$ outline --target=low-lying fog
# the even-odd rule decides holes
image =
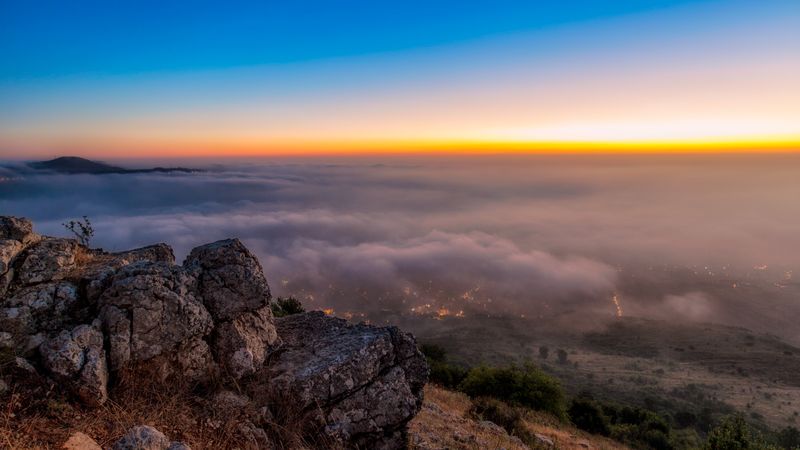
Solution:
[[[276,295],[297,295],[311,308],[333,308],[337,313],[381,311],[451,315],[503,314],[548,316],[571,313],[588,321],[609,318],[617,314],[739,324],[784,335],[796,342],[800,336],[800,286],[791,271],[800,261],[800,157],[791,155],[753,156],[577,156],[372,158],[233,161],[214,165],[205,160],[181,161],[181,165],[210,169],[198,174],[61,175],[17,175],[9,166],[0,169],[0,213],[31,217],[42,234],[68,235],[61,223],[87,214],[97,230],[94,245],[114,251],[161,241],[171,244],[180,260],[193,246],[228,237],[239,237],[259,256]],[[149,165],[145,162],[111,161],[128,167]]]

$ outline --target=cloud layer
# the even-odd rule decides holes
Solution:
[[[581,310],[613,317],[612,293],[622,290],[626,311],[677,319],[737,321],[718,312],[726,300],[716,293],[707,298],[702,282],[684,277],[678,282],[670,281],[675,274],[653,275],[651,267],[707,267],[730,278],[743,278],[755,264],[790,267],[799,261],[800,237],[795,229],[800,217],[800,181],[796,178],[797,157],[585,157],[560,157],[345,160],[262,161],[211,166],[209,172],[191,175],[40,175],[0,180],[0,213],[32,217],[42,233],[65,235],[61,222],[84,215],[91,216],[96,228],[96,245],[114,251],[160,241],[171,243],[180,259],[195,245],[232,236],[240,237],[259,256],[276,293],[301,295],[316,307],[333,307],[339,311],[390,310],[438,310],[543,315]],[[648,267],[648,288],[639,291],[625,286]],[[12,177],[14,172],[6,167],[0,177]]]

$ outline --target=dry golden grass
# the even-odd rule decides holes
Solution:
[[[478,450],[483,449],[489,450],[494,449],[521,450],[528,448],[522,443],[496,427],[490,427],[468,418],[468,412],[472,404],[469,398],[463,394],[445,390],[428,384],[425,389],[425,400],[422,410],[409,424],[410,444],[410,449],[438,448]]]
[[[522,449],[527,448],[518,440],[504,432],[483,424],[471,418],[469,413],[473,402],[464,394],[451,391],[429,384],[425,389],[425,401],[422,411],[409,425],[411,449],[432,448],[467,449]],[[588,448],[603,450],[621,450],[629,448],[612,440],[583,432],[546,414],[531,412],[525,415],[525,424],[531,432],[544,436],[552,440],[558,449],[571,450],[584,450]]]
[[[164,382],[141,371],[121,375],[109,401],[99,408],[84,408],[72,401],[57,387],[43,383],[14,384],[13,391],[0,396],[0,449],[59,449],[73,432],[80,431],[94,439],[104,448],[108,448],[135,425],[150,425],[161,431],[171,440],[185,442],[195,450],[230,449],[235,448],[244,450],[268,447],[278,449],[332,448],[328,443],[309,441],[303,431],[308,430],[307,423],[302,423],[307,417],[288,413],[260,424],[266,430],[268,442],[256,442],[239,432],[241,417],[235,413],[215,411],[210,405],[209,395],[219,386],[183,386],[174,381]],[[273,404],[275,408],[290,412],[292,405]]]

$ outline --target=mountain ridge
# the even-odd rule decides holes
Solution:
[[[74,156],[62,156],[50,160],[40,161],[35,161],[27,163],[27,167],[39,171],[46,171],[67,174],[126,174],[149,173],[191,173],[202,172],[202,170],[182,167],[157,167],[145,169],[128,169],[121,167],[112,165],[102,162]]]

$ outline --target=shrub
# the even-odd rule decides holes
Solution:
[[[426,357],[430,370],[429,381],[454,390],[463,380],[467,374],[467,369],[447,362],[446,350],[438,345],[432,344],[423,344],[419,349]]]
[[[800,432],[797,428],[792,426],[788,426],[781,430],[777,435],[777,443],[782,447],[788,449],[800,449]]]
[[[561,419],[566,419],[563,391],[558,381],[554,378],[547,375],[531,364],[526,364],[521,367],[513,366],[503,368],[482,366],[470,369],[465,379],[460,383],[459,388],[472,397],[493,397],[513,404],[551,413]]]
[[[423,344],[420,346],[420,350],[426,357],[429,361],[440,362],[446,362],[446,350],[442,347],[438,345],[434,344]]]
[[[557,355],[558,361],[560,364],[566,364],[568,360],[568,355],[566,351],[562,349],[558,349],[557,351]]]
[[[582,395],[573,399],[568,410],[569,417],[575,426],[583,430],[594,434],[609,435],[611,431],[610,426],[610,420],[601,407],[594,399],[586,395]]]
[[[89,218],[87,216],[83,216],[83,218],[78,220],[71,220],[66,223],[61,223],[65,228],[72,233],[81,244],[87,247],[89,246],[90,242],[94,235],[94,230]]]
[[[286,316],[305,312],[304,308],[299,300],[292,296],[287,297],[278,297],[271,305],[271,309],[274,317],[284,317]]]
[[[539,357],[543,359],[547,359],[549,355],[549,348],[546,346],[540,346],[539,349]]]
[[[727,417],[716,427],[712,429],[703,448],[705,450],[742,450],[746,449],[763,450],[775,449],[776,447],[767,444],[759,434],[750,428],[741,415]]]

